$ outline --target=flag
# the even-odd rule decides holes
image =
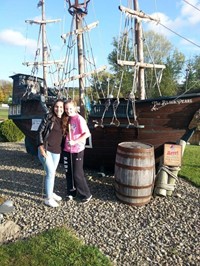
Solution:
[[[42,6],[43,3],[42,0],[40,0],[37,5],[38,8]]]

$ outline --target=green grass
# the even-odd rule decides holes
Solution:
[[[35,237],[25,240],[18,241],[14,243],[6,244],[0,247],[0,254],[1,266],[26,266],[31,265],[44,266],[110,266],[112,265],[108,258],[101,253],[98,249],[92,246],[85,245],[77,238],[73,232],[71,232],[65,228],[62,227],[49,230]]]
[[[178,175],[183,178],[190,182],[194,185],[198,187],[200,187],[200,146],[191,145],[187,145],[185,149],[183,158],[182,162],[182,166],[180,171]]]
[[[6,108],[0,108],[0,121],[3,120],[8,119],[8,109]]]

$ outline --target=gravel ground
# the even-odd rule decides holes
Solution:
[[[83,239],[85,243],[98,247],[105,255],[109,256],[114,265],[121,266],[137,265],[141,266],[150,265],[200,265],[200,250],[199,246],[200,234],[199,203],[200,190],[179,178],[175,191],[172,197],[163,198],[158,196],[152,199],[146,206],[138,207],[128,205],[122,203],[116,199],[114,188],[114,179],[113,175],[107,175],[104,177],[99,177],[97,172],[86,170],[86,174],[93,197],[91,201],[84,206],[77,201],[67,201],[63,200],[58,208],[49,208],[43,204],[42,194],[43,194],[42,188],[44,172],[42,167],[37,159],[26,153],[23,143],[0,143],[0,195],[13,201],[15,209],[12,213],[4,214],[3,222],[10,220],[20,226],[21,230],[18,238],[23,239],[39,233],[47,229],[65,224],[69,227],[76,231],[79,238]],[[58,168],[55,187],[55,192],[64,198],[66,193],[65,189],[66,185],[62,163]],[[8,241],[14,241],[13,238]]]

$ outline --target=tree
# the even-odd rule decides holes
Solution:
[[[185,58],[183,54],[178,52],[177,49],[174,49],[172,44],[162,35],[156,33],[152,31],[144,32],[144,62],[152,64],[162,64],[166,65],[166,69],[162,72],[152,68],[151,69],[147,68],[145,70],[145,81],[146,93],[148,97],[153,97],[161,95],[169,95],[176,94],[178,89],[178,80],[181,73],[182,68],[184,64]],[[125,49],[123,46],[123,42],[122,38],[119,45],[116,38],[114,38],[113,43],[114,48],[112,52],[108,55],[108,61],[111,66],[111,69],[114,73],[116,79],[119,83],[121,79],[121,74],[123,71],[123,81],[122,94],[125,95],[129,94],[133,89],[133,79],[136,74],[134,66],[130,66],[120,67],[117,63],[118,55],[120,51],[125,56],[127,61],[138,61],[134,52],[134,44],[132,40],[126,41],[127,46]],[[162,73],[163,78],[160,83],[159,79]],[[157,85],[161,85],[160,86],[156,90]],[[137,98],[137,92],[136,95]]]
[[[110,73],[105,71],[102,71],[97,74],[93,74],[92,76],[91,85],[92,83],[91,89],[87,89],[87,93],[88,95],[91,94],[93,99],[94,100],[98,100],[99,98],[110,97],[113,92],[115,88],[115,79],[114,75]]]
[[[182,74],[182,70],[184,66],[185,62],[185,56],[176,49],[174,49],[171,54],[167,56],[165,63],[166,68],[164,69],[161,82],[160,85],[160,89],[161,95],[169,96],[171,95],[175,95],[178,93],[179,85],[179,81]],[[151,96],[155,97],[159,95],[157,90],[153,90],[155,91],[151,91]]]
[[[173,48],[173,45],[166,39],[164,35],[159,34],[153,31],[148,31],[144,33],[144,61],[147,63],[163,64],[166,60]]]
[[[149,31],[144,34],[145,38],[144,54],[145,62],[163,64],[167,67],[163,71],[161,70],[159,71],[155,69],[146,69],[145,73],[146,81],[146,89],[148,97],[157,97],[161,95],[169,96],[172,95],[176,95],[178,91],[178,81],[184,65],[185,59],[184,55],[177,50],[164,36],[156,33],[152,31]],[[161,83],[159,85],[158,79]]]
[[[131,42],[127,40],[127,47],[123,46],[123,42],[122,38],[120,44],[114,36],[113,41],[113,43],[112,43],[114,47],[113,51],[108,55],[108,61],[111,66],[111,70],[113,71],[114,75],[115,82],[114,83],[119,87],[121,83],[122,79],[122,74],[123,76],[123,86],[122,88],[119,96],[125,96],[129,95],[131,91],[133,86],[133,82],[134,68],[130,66],[127,66],[123,67],[118,65],[117,60],[120,59],[124,59],[129,61],[133,61],[134,60],[134,56],[132,52],[131,51]],[[119,53],[120,55],[119,59],[118,57]]]
[[[8,81],[2,80],[0,80],[0,102],[3,103],[8,103],[9,101],[10,96],[11,98],[12,92],[12,83]]]
[[[195,91],[200,91],[200,57],[199,55],[195,55],[194,57],[189,60],[187,66],[186,70],[185,81],[183,84],[182,90],[183,92],[188,91],[190,92]]]
[[[0,87],[0,103],[4,103],[5,97],[2,89]]]

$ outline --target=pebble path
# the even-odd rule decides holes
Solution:
[[[21,229],[18,239],[24,239],[42,232],[48,229],[63,225],[73,229],[78,234],[76,235],[87,244],[93,245],[97,247],[106,255],[110,258],[114,265],[121,266],[172,265],[180,266],[191,265],[200,265],[200,225],[199,208],[200,190],[180,178],[172,197],[152,197],[151,201],[145,206],[137,207],[124,204],[117,200],[114,189],[114,175],[108,175],[101,177],[97,172],[90,170],[85,170],[88,181],[93,197],[91,201],[87,204],[81,204],[77,201],[65,201],[65,192],[66,183],[62,164],[59,165],[56,178],[55,187],[55,192],[64,198],[58,208],[51,208],[44,205],[42,196],[43,192],[42,186],[43,182],[44,171],[37,158],[26,153],[23,143],[0,143],[0,195],[13,201],[15,208],[13,212],[3,215],[3,220],[0,222],[12,221],[19,225]],[[9,241],[15,241],[15,239],[9,239]]]

